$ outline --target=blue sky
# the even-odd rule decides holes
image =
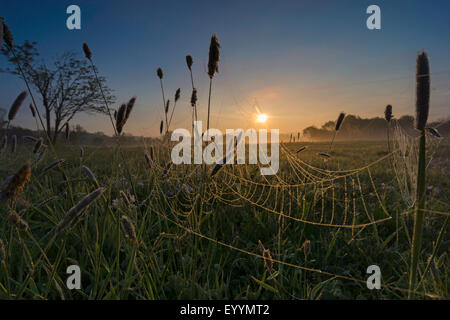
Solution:
[[[82,57],[81,44],[87,41],[93,53],[93,60],[117,96],[117,106],[136,94],[137,104],[124,131],[139,135],[156,135],[163,115],[162,101],[156,68],[163,67],[166,95],[172,98],[177,88],[181,88],[182,96],[175,113],[173,127],[190,127],[190,79],[185,63],[185,54],[191,54],[194,59],[194,80],[199,91],[199,109],[201,119],[206,119],[208,84],[206,69],[210,36],[216,32],[222,47],[219,73],[213,83],[212,108],[212,128],[258,127],[253,121],[257,107],[269,116],[267,127],[278,128],[283,132],[298,131],[310,125],[320,125],[343,111],[364,117],[381,116],[386,104],[393,104],[394,115],[413,114],[415,58],[418,51],[423,48],[429,53],[432,76],[432,100],[430,119],[437,119],[449,116],[450,88],[450,44],[448,40],[450,1],[414,1],[410,0],[370,1],[358,0],[336,1],[270,1],[266,0],[216,1],[141,1],[133,0],[47,1],[16,0],[0,2],[0,11],[13,33],[16,42],[21,44],[24,40],[37,41],[42,58],[49,59],[66,51],[77,51]],[[24,86],[20,80],[9,74],[0,74],[0,107],[7,109]],[[97,115],[80,115],[74,120],[90,131],[112,132],[108,118]],[[66,7],[75,3],[81,7],[81,30],[70,31],[66,27]],[[366,25],[366,7],[376,3],[381,9],[381,30],[367,30]],[[16,125],[33,127],[34,123],[26,107],[17,116]],[[4,65],[7,61],[1,56],[0,65]]]

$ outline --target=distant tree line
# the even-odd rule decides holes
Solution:
[[[365,119],[354,115],[347,115],[344,120],[337,136],[335,140],[377,140],[386,139],[387,123],[385,119],[378,117]],[[327,121],[320,129],[315,126],[309,126],[303,130],[303,140],[324,141],[328,141],[333,134],[335,125],[335,121]],[[392,119],[391,127],[398,124],[409,134],[413,136],[418,135],[418,133],[414,128],[414,117],[409,115],[405,115],[397,119]],[[429,123],[428,126],[436,128],[442,137],[450,137],[450,118],[442,121]]]

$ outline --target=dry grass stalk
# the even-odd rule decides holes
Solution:
[[[63,219],[56,227],[55,232],[58,233],[70,226],[75,219],[81,217],[85,209],[95,201],[105,190],[104,188],[99,188],[84,197],[73,207],[68,211]]]

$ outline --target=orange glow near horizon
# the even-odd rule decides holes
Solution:
[[[267,114],[264,114],[260,113],[262,114],[258,114],[256,118],[256,122],[260,123],[264,123],[266,122],[268,118]]]

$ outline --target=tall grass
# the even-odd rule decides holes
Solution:
[[[417,55],[416,70],[416,110],[415,125],[416,129],[420,131],[419,156],[417,179],[417,190],[414,214],[414,227],[412,239],[411,258],[411,266],[409,282],[410,293],[408,297],[412,297],[411,291],[415,290],[415,286],[417,277],[417,272],[421,245],[425,204],[426,170],[426,137],[425,130],[429,112],[430,86],[430,74],[428,56],[423,50]]]

